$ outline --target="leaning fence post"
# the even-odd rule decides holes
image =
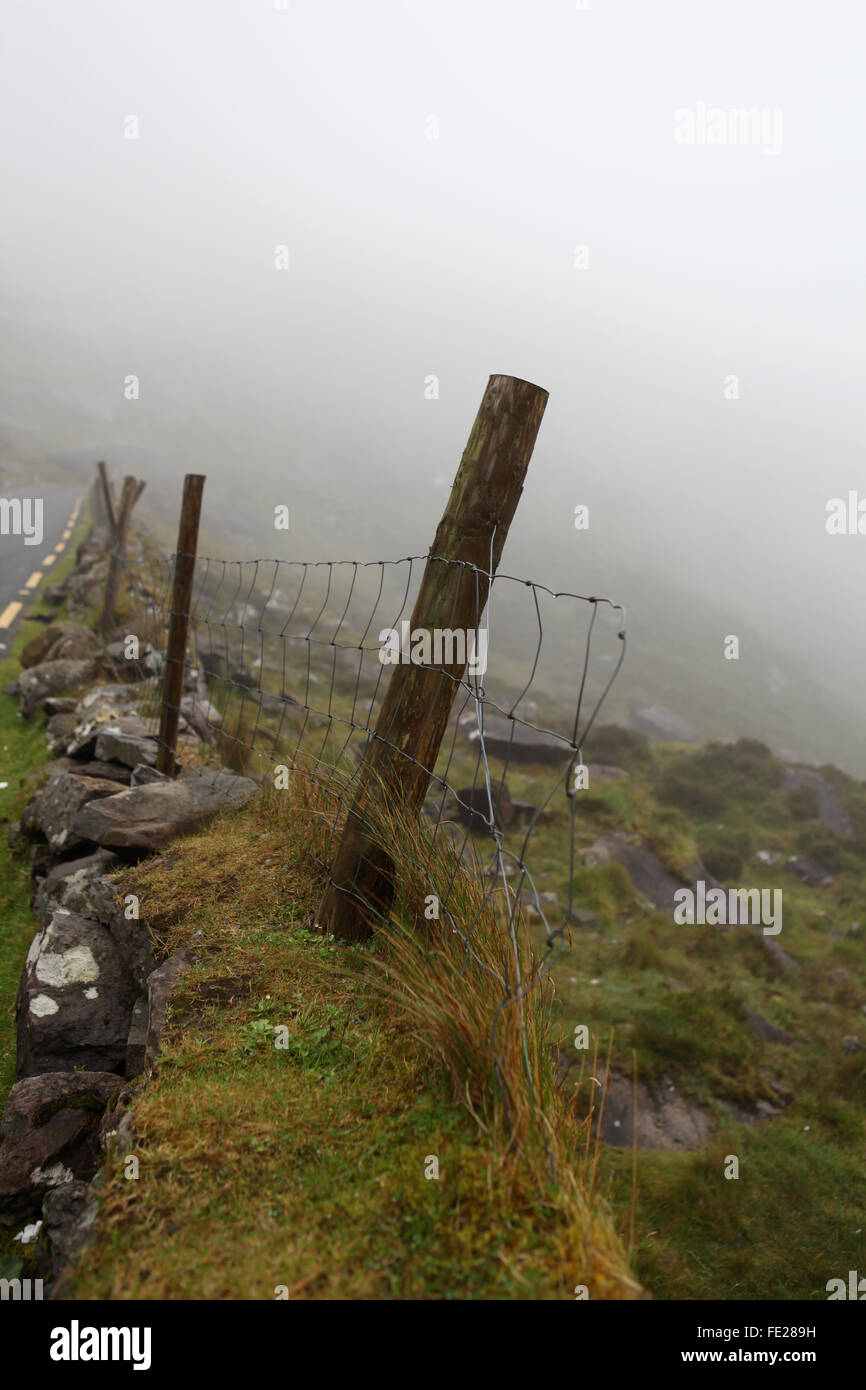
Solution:
[[[102,637],[106,637],[112,627],[121,573],[124,565],[128,531],[135,499],[136,479],[128,475],[124,480],[121,496],[120,508],[115,525],[114,543],[110,554],[104,594],[103,606],[97,629]]]
[[[113,496],[105,462],[100,460],[97,465],[102,484],[104,505],[107,513],[109,523],[114,541],[117,542],[118,532],[118,519],[115,508]]]
[[[478,625],[488,599],[488,573],[495,573],[523,483],[548,398],[544,389],[511,376],[491,375],[428,558],[411,618],[410,631],[472,631]],[[459,683],[468,667],[466,659],[459,663],[396,665],[360,772],[358,788],[317,915],[318,928],[346,941],[364,940],[371,934],[375,910],[386,909],[393,895],[393,865],[384,851],[370,840],[368,811],[383,791],[410,815],[421,810]]]
[[[175,767],[175,755],[184,673],[189,620],[202,498],[205,476],[187,474],[184,481],[172,591],[169,629],[161,701],[157,770],[173,777]]]

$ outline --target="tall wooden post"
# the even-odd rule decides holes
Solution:
[[[113,496],[105,462],[100,460],[97,465],[102,485],[104,504],[113,538],[116,543],[118,534],[118,519],[115,508]]]
[[[98,625],[98,631],[103,638],[108,636],[114,621],[114,609],[116,604],[121,575],[125,562],[127,538],[136,492],[136,479],[128,475],[124,480],[121,496],[120,509],[116,517],[114,543],[110,554],[108,571],[106,579],[102,612]]]
[[[543,388],[509,376],[495,375],[490,378],[429,555],[411,619],[410,630],[472,632],[480,622],[488,598],[488,573],[495,573],[518,501],[548,398]],[[369,811],[378,796],[394,800],[409,816],[421,810],[456,692],[468,666],[465,659],[459,663],[424,666],[413,663],[395,667],[360,773],[358,789],[317,915],[318,928],[348,942],[366,939],[371,934],[373,914],[386,910],[393,897],[393,866],[388,856],[370,840]]]
[[[184,673],[190,610],[202,498],[205,476],[187,474],[184,481],[172,591],[169,630],[161,702],[157,770],[173,777],[175,769],[175,755]]]

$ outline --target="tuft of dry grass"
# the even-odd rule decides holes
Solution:
[[[642,1290],[629,1271],[629,1257],[597,1184],[599,1145],[594,1115],[597,1055],[588,1074],[584,1068],[570,1096],[558,1074],[559,1047],[551,1032],[553,982],[535,957],[519,903],[501,880],[485,880],[470,858],[460,861],[447,836],[435,836],[423,821],[406,818],[384,797],[371,799],[365,810],[377,848],[393,856],[395,898],[387,919],[375,932],[384,949],[369,956],[373,995],[390,1000],[408,1022],[418,1043],[434,1054],[449,1081],[452,1098],[463,1105],[478,1127],[506,1184],[530,1182],[542,1204],[566,1226],[597,1297],[642,1297]],[[438,918],[429,916],[431,896],[437,904]],[[585,1112],[579,1120],[578,1096],[585,1097]]]

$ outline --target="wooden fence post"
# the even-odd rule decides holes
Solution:
[[[494,573],[516,508],[548,398],[544,389],[511,376],[493,375],[489,381],[428,558],[411,619],[410,630],[472,632],[480,622],[488,597],[488,573]],[[466,658],[462,662],[396,665],[360,772],[358,788],[317,915],[317,927],[349,942],[368,938],[376,911],[386,911],[393,897],[393,866],[388,855],[370,841],[368,811],[383,792],[409,815],[418,813],[423,803],[458,686],[467,668]]]
[[[114,612],[122,571],[125,563],[127,536],[135,499],[136,479],[128,475],[124,480],[121,496],[120,509],[115,522],[114,544],[111,551],[105,586],[103,606],[97,630],[103,638],[108,636],[114,620]]]
[[[157,769],[169,776],[174,776],[177,734],[182,694],[189,619],[201,507],[205,476],[187,474],[184,481],[172,591],[169,630],[161,702]]]
[[[104,504],[113,538],[116,544],[118,534],[118,519],[115,508],[113,496],[105,462],[100,460],[97,465],[102,484]]]

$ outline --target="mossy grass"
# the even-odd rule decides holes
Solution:
[[[556,1090],[547,1029],[549,1002],[540,991],[525,1006],[536,1090],[527,1089],[515,1025],[505,1021],[497,1050],[509,1106],[491,1070],[490,1032],[502,998],[491,964],[503,965],[498,921],[482,915],[473,942],[485,965],[461,972],[459,943],[445,932],[426,936],[411,907],[422,886],[408,880],[388,924],[367,947],[341,948],[310,930],[324,878],[316,863],[328,833],[328,807],[322,793],[296,777],[288,794],[273,793],[121,877],[140,896],[143,914],[164,953],[189,943],[196,961],[174,995],[168,1045],[157,1079],[146,1086],[133,1107],[139,1180],[127,1181],[120,1161],[107,1177],[96,1245],[75,1275],[75,1294],[87,1298],[273,1298],[281,1285],[295,1298],[573,1298],[575,1286],[585,1283],[596,1298],[639,1298],[623,1238],[594,1183],[595,1154],[570,1100]]]

